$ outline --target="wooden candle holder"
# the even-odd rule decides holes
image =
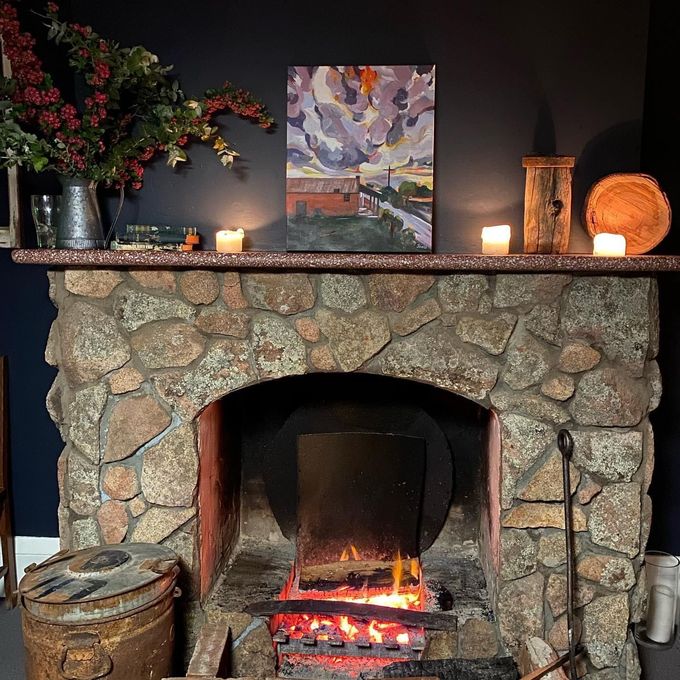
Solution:
[[[524,156],[522,163],[527,170],[525,190],[524,227],[524,253],[562,253],[567,252],[570,232],[571,208],[571,188],[572,172],[575,162],[575,156]]]

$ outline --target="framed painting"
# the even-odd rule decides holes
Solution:
[[[433,167],[435,102],[435,65],[363,65],[359,66],[289,66],[287,97],[287,157],[286,190],[287,247],[291,251],[432,252]]]

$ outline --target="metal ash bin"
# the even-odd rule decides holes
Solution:
[[[26,680],[130,680],[134,678],[160,679],[170,675],[175,634],[174,621],[174,600],[179,594],[176,584],[179,571],[177,555],[167,547],[153,544],[132,543],[90,548],[74,552],[62,551],[29,571],[20,582],[22,628],[26,653]]]

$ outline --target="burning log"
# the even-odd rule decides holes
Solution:
[[[247,606],[244,611],[253,616],[272,616],[280,614],[315,614],[333,616],[349,616],[355,619],[364,621],[377,620],[396,623],[408,627],[418,627],[439,630],[457,630],[457,618],[453,615],[436,612],[425,612],[377,605],[343,601],[327,600],[305,599],[301,600],[278,600],[258,602]]]
[[[309,564],[301,566],[300,570],[299,587],[301,591],[313,590],[324,591],[338,590],[348,586],[354,589],[369,588],[386,588],[395,586],[395,572],[400,571],[398,582],[398,588],[417,586],[419,582],[419,566],[417,560],[396,560],[390,561],[368,560],[358,560],[354,559],[325,564],[313,565]]]

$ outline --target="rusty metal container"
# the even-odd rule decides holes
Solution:
[[[97,547],[74,552],[63,551],[30,570],[20,583],[23,634],[26,653],[26,680],[158,680],[170,675],[174,640],[174,598],[178,593],[176,584],[179,571],[176,554],[166,547],[152,544],[131,543],[118,546]]]

